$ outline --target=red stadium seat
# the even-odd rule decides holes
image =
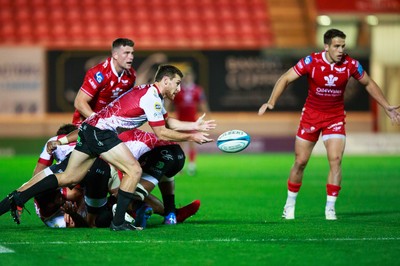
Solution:
[[[121,0],[5,0],[0,0],[0,22],[2,26],[0,44],[16,41],[23,36],[25,43],[32,39],[32,44],[40,43],[48,47],[65,45],[66,49],[77,47],[84,47],[86,43],[96,45],[104,45],[108,48],[109,40],[121,36],[133,37],[139,46],[150,48],[164,47],[175,48],[203,49],[246,48],[253,47],[257,49],[272,44],[271,32],[264,0],[137,0],[133,1]],[[23,21],[29,25],[36,25],[36,27],[20,26],[14,25],[16,21]],[[168,20],[159,21],[167,15]]]

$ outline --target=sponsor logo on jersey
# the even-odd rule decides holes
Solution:
[[[309,127],[311,128],[302,128],[301,131],[301,135],[303,135],[305,133],[312,133],[317,129],[313,126]]]
[[[334,124],[333,124],[327,127],[328,129],[332,129],[334,131],[340,131],[343,125],[343,122],[339,122]]]
[[[170,154],[169,154],[168,150],[162,150],[161,153],[163,159],[166,160],[173,160],[173,156]]]
[[[154,105],[155,110],[157,111],[161,111],[162,110],[162,106],[161,103],[156,102]]]
[[[162,169],[164,166],[165,165],[164,162],[160,161],[157,162],[155,167],[159,169]]]
[[[324,85],[329,87],[336,86],[335,83],[336,80],[337,82],[338,78],[339,77],[335,77],[335,76],[331,74],[332,75],[326,76],[324,78],[327,83]]]
[[[324,71],[325,70],[325,66],[321,66],[321,71]]]
[[[311,56],[307,56],[304,60],[305,64],[307,65],[311,63],[312,61],[312,57]]]
[[[360,75],[364,72],[362,65],[357,61],[357,70]]]
[[[316,90],[316,94],[318,95],[325,96],[331,96],[336,97],[341,95],[342,94],[342,90],[338,89],[336,89],[322,88],[318,87]]]
[[[303,69],[303,65],[301,61],[300,60],[297,64],[297,66],[299,69]]]
[[[96,81],[100,84],[104,79],[104,77],[102,73],[101,72],[97,72],[95,75],[95,77]]]
[[[121,84],[122,83],[126,85],[129,81],[130,80],[121,80]]]
[[[96,88],[97,86],[93,80],[94,79],[89,78],[88,81],[94,90]]]
[[[346,68],[347,67],[339,68],[335,67],[335,70],[339,73],[344,73],[344,72]]]

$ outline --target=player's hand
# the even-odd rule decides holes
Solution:
[[[399,109],[400,108],[400,104],[399,106],[388,106],[385,110],[387,114],[390,118],[393,126],[395,123],[396,125],[400,125],[400,112],[396,109]]]
[[[206,114],[204,113],[203,115],[199,117],[195,123],[196,123],[196,130],[201,131],[208,131],[212,130],[216,128],[216,125],[215,120],[204,120],[204,118]]]
[[[212,139],[208,138],[209,134],[204,132],[197,132],[192,134],[192,141],[193,141],[201,145],[202,144],[203,144],[215,141]]]
[[[259,108],[258,115],[263,115],[268,108],[270,110],[274,109],[274,105],[273,105],[269,103],[265,103]]]
[[[61,145],[60,141],[56,140],[52,141],[49,141],[47,144],[47,148],[46,146],[47,153],[51,154],[57,147],[57,146]]]

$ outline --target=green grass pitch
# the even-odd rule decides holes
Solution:
[[[31,214],[23,213],[21,226],[14,224],[8,212],[0,217],[0,265],[186,265],[400,265],[400,156],[345,156],[343,163],[343,175],[342,190],[336,205],[338,221],[327,221],[323,218],[326,198],[325,186],[328,167],[325,156],[314,156],[310,160],[296,206],[296,220],[286,221],[280,218],[286,195],[286,185],[288,173],[293,160],[293,155],[283,154],[200,154],[198,158],[198,173],[193,178],[182,173],[176,177],[176,205],[184,205],[195,199],[202,200],[199,212],[184,223],[174,226],[161,226],[162,217],[154,215],[150,218],[148,228],[135,232],[112,232],[108,229],[51,229],[44,226],[36,215],[31,200],[26,205]],[[0,157],[0,198],[19,186],[30,176],[37,159],[35,156]]]

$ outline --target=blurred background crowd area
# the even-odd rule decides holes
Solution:
[[[19,136],[52,136],[60,124],[70,122],[73,109],[73,100],[82,82],[87,69],[109,56],[112,41],[120,36],[135,40],[135,52],[134,67],[138,73],[137,84],[148,82],[157,65],[166,62],[192,67],[196,71],[197,81],[205,90],[211,111],[211,116],[219,121],[219,131],[234,128],[245,128],[252,134],[293,135],[297,125],[299,113],[307,93],[307,83],[305,79],[297,81],[288,88],[272,113],[259,118],[256,113],[259,107],[269,96],[274,84],[281,74],[303,57],[323,48],[322,35],[328,28],[338,28],[347,34],[346,44],[349,54],[359,60],[384,91],[391,103],[400,103],[400,0],[199,0],[0,0],[0,137]],[[392,127],[381,110],[369,98],[365,90],[354,81],[350,81],[346,95],[346,108],[348,112],[348,129],[355,132],[399,132],[398,128]]]

